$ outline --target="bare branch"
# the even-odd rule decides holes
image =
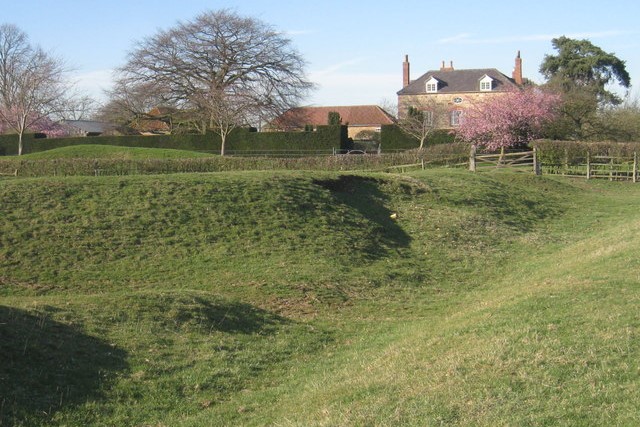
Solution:
[[[305,62],[287,38],[259,20],[240,16],[227,10],[203,13],[191,21],[183,22],[168,30],[161,31],[139,43],[129,55],[127,63],[118,70],[118,84],[114,90],[112,101],[123,96],[131,88],[148,90],[152,94],[162,94],[163,103],[194,113],[194,120],[204,124],[204,129],[210,129],[220,134],[223,142],[231,129],[249,124],[257,120],[268,120],[297,105],[314,86],[306,79],[304,71]]]

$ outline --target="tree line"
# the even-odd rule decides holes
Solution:
[[[305,60],[284,34],[257,19],[244,17],[228,10],[201,13],[194,18],[144,39],[129,53],[125,64],[116,70],[114,87],[108,92],[109,99],[100,110],[99,118],[129,126],[140,120],[151,119],[167,122],[173,132],[217,132],[223,141],[220,153],[224,155],[226,138],[235,128],[268,121],[287,110],[298,105],[314,86],[305,76]],[[53,132],[51,119],[63,117],[74,102],[65,94],[69,93],[63,62],[29,43],[27,35],[13,25],[5,24],[0,27],[0,108],[1,130],[10,129],[19,134],[19,151],[22,152],[22,136],[27,129],[48,132]],[[160,106],[164,114],[150,116],[149,111]]]
[[[113,87],[107,92],[108,100],[98,110],[98,119],[126,126],[135,126],[147,120],[161,121],[171,133],[215,132],[222,138],[221,155],[225,153],[225,138],[236,128],[267,123],[304,100],[315,85],[306,78],[304,59],[285,35],[262,21],[227,10],[206,12],[141,40],[128,54],[125,64],[116,70]],[[625,101],[609,89],[612,82],[628,90],[630,77],[622,60],[587,41],[560,37],[551,41],[557,54],[545,56],[539,69],[547,81],[539,86],[529,83],[525,88],[506,94],[499,102],[495,100],[479,103],[466,111],[457,130],[458,135],[468,142],[493,148],[522,144],[540,136],[561,139],[613,139],[626,140],[640,137],[640,105]],[[22,135],[29,130],[55,135],[64,132],[58,124],[60,120],[85,118],[95,107],[91,100],[73,91],[64,61],[31,44],[27,35],[14,25],[3,23],[0,27],[0,133],[11,131],[18,135],[20,154],[22,150]],[[436,105],[423,105],[409,109],[400,121],[400,126],[423,146],[439,123],[438,116],[445,113]]]

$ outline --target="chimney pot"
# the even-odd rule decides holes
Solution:
[[[410,65],[408,55],[405,55],[405,60],[403,63],[403,88],[408,86],[410,83]]]
[[[514,81],[517,85],[523,85],[522,64],[522,62],[520,50],[518,50],[516,59],[515,60],[515,66],[512,75],[512,77]]]

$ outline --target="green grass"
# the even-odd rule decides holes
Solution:
[[[211,154],[183,150],[131,147],[122,147],[106,145],[87,144],[85,145],[79,145],[63,147],[41,152],[33,153],[22,156],[23,159],[86,159],[109,159],[122,160],[145,159],[179,159],[190,158],[211,157]]]
[[[10,179],[2,182],[0,193],[0,425],[150,425],[157,426],[260,425],[306,426],[379,425],[634,425],[640,422],[635,402],[640,401],[639,287],[640,188],[630,184],[569,180],[503,172],[473,174],[459,170],[435,169],[406,175],[299,172],[267,172],[119,177]]]

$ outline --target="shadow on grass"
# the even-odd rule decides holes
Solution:
[[[477,188],[469,188],[465,191],[452,191],[444,192],[439,196],[455,205],[478,209],[489,215],[505,225],[521,232],[531,231],[538,223],[562,213],[566,208],[562,200],[551,196],[554,192],[547,192],[544,187],[545,183],[534,181],[534,177],[527,177],[506,183],[492,177],[480,176],[475,182]]]
[[[389,200],[387,195],[380,188],[380,180],[373,178],[354,175],[340,175],[337,179],[314,180],[315,184],[330,190],[337,202],[342,203],[358,211],[362,216],[377,226],[372,232],[373,238],[366,249],[367,255],[377,258],[387,255],[388,248],[408,247],[412,238],[390,217],[394,212],[385,206]]]
[[[81,404],[93,399],[101,399],[101,391],[115,373],[126,368],[126,353],[94,337],[89,336],[72,326],[52,320],[47,313],[31,313],[10,307],[0,306],[0,426],[29,425],[44,423],[58,410],[66,406]]]
[[[168,319],[177,326],[184,327],[190,326],[208,330],[234,334],[238,333],[243,334],[270,334],[278,326],[289,322],[288,320],[275,314],[246,303],[225,301],[212,301],[199,297],[195,297],[191,300],[174,302],[159,301],[159,304],[169,307]]]

